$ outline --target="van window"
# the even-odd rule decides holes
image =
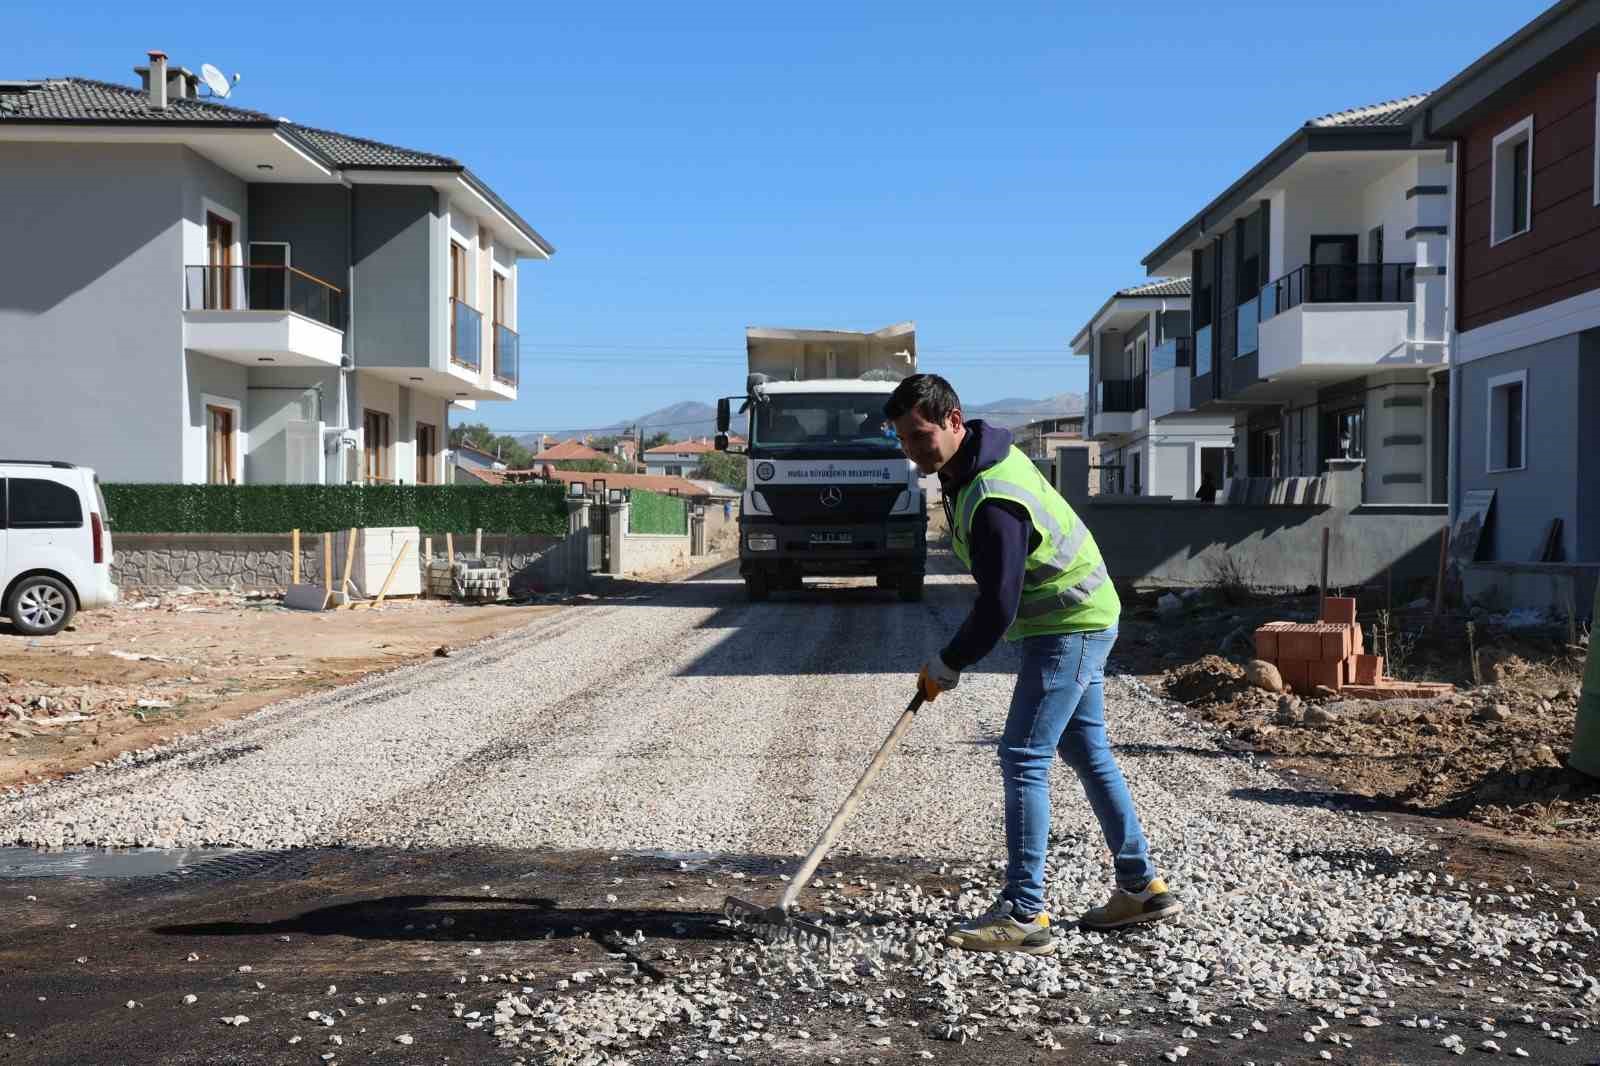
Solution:
[[[77,528],[83,525],[82,510],[77,492],[72,488],[57,482],[40,479],[13,477],[8,482],[8,523],[11,528]]]

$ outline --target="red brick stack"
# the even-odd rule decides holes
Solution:
[[[1356,620],[1356,600],[1345,597],[1327,597],[1321,621],[1307,624],[1284,622],[1271,622],[1257,629],[1254,637],[1257,658],[1275,664],[1287,688],[1305,695],[1322,688],[1353,698],[1430,698],[1454,691],[1450,685],[1400,682],[1385,676],[1383,657],[1365,654],[1362,631]]]

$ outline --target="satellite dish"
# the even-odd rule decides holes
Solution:
[[[231,92],[231,85],[227,77],[216,67],[208,63],[201,66],[201,76],[213,96],[227,98]]]

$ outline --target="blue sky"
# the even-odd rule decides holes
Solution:
[[[1540,12],[1543,0],[1348,0],[1323,4],[1270,2],[1006,3],[635,3],[459,5],[278,0],[270,5],[157,5],[23,0],[8,13],[9,51],[0,78],[73,74],[126,83],[149,48],[195,70],[204,61],[243,75],[233,102],[302,122],[455,156],[484,178],[559,249],[550,263],[524,263],[519,327],[524,339],[521,399],[479,407],[482,418],[501,430],[584,428],[687,399],[710,400],[742,386],[745,325],[870,329],[914,318],[924,367],[947,374],[969,403],[1084,389],[1085,367],[1066,353],[1068,339],[1115,287],[1142,279],[1141,257],[1310,116],[1433,88]]]

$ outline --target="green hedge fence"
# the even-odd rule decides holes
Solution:
[[[496,533],[565,536],[568,527],[561,484],[419,486],[415,485],[245,485],[149,484],[115,483],[102,485],[113,533],[283,533],[297,528],[305,532],[321,532],[360,527],[414,526],[428,532],[485,530]]]
[[[629,515],[629,532],[639,534],[686,535],[688,531],[687,499],[637,488],[631,492],[631,505]]]

